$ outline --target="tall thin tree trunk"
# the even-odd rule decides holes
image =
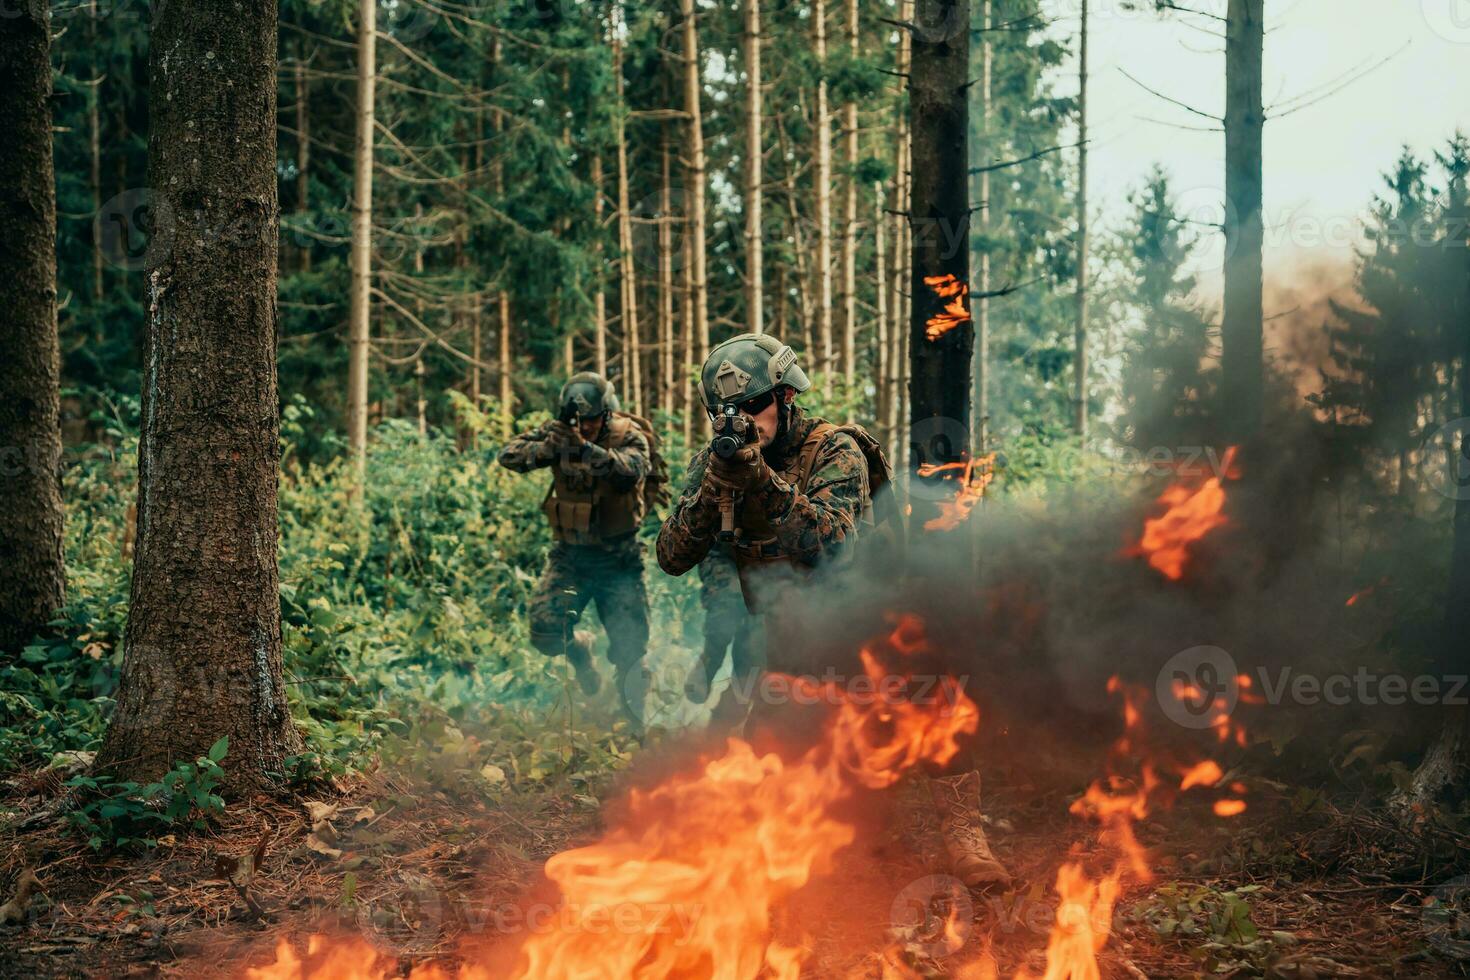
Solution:
[[[498,312],[498,346],[497,365],[498,399],[503,418],[503,435],[509,436],[515,408],[512,384],[512,363],[513,351],[511,340],[513,326],[511,318],[511,306],[509,292],[503,289],[498,292],[497,300]]]
[[[844,106],[845,187],[844,216],[841,247],[842,281],[842,372],[849,386],[855,381],[857,341],[856,264],[858,209],[858,180],[856,171],[859,155],[858,111],[856,102],[850,101]],[[847,25],[850,54],[855,60],[859,53],[859,17],[857,0],[847,0]]]
[[[675,368],[674,258],[673,249],[672,176],[672,156],[667,126],[661,126],[661,175],[658,225],[660,337],[660,406],[670,412],[676,411]]]
[[[703,134],[701,66],[695,4],[694,0],[680,0],[683,23],[683,50],[686,112],[689,120],[689,144],[688,185],[692,268],[690,272],[695,334],[698,345],[698,363],[702,364],[710,348],[710,334],[708,318],[708,289],[706,259],[706,163]]]
[[[97,27],[98,12],[96,0],[88,0],[88,36],[89,46],[94,58],[93,79],[88,88],[88,127],[90,158],[89,172],[93,220],[97,221],[101,206],[101,158],[100,99],[103,76],[96,59],[98,50]],[[99,243],[95,243],[92,250],[93,270],[93,300],[100,303],[104,295],[104,268],[102,250]]]
[[[602,155],[600,151],[593,154],[591,165],[591,179],[594,189],[595,199],[594,212],[597,236],[594,252],[594,274],[596,281],[594,296],[594,359],[596,373],[606,379],[608,370],[606,298],[603,253],[604,208],[603,169]]]
[[[874,370],[874,417],[880,440],[886,439],[885,425],[888,416],[886,400],[889,393],[889,327],[887,301],[888,279],[886,248],[886,221],[883,212],[884,195],[881,180],[874,183],[874,218],[875,296],[876,312],[873,354]]]
[[[150,272],[139,468],[138,531],[120,689],[97,764],[105,771],[147,780],[179,761],[201,757],[221,736],[229,736],[226,777],[238,789],[276,785],[301,740],[290,719],[283,676],[277,546],[278,414],[276,360],[278,325],[275,303],[279,214],[276,171],[277,13],[273,0],[243,6],[230,0],[158,5],[151,30],[149,180],[160,202],[179,224],[168,255]],[[207,231],[226,227],[235,233],[212,237]]]
[[[642,409],[640,345],[637,294],[637,273],[633,242],[625,116],[627,107],[624,100],[623,55],[620,20],[622,11],[620,2],[615,9],[612,40],[616,99],[615,116],[615,137],[617,153],[618,215],[621,285],[622,369],[624,394],[635,411]]]
[[[1082,0],[1079,75],[1079,165],[1077,203],[1079,227],[1078,235],[1074,372],[1075,425],[1078,436],[1085,440],[1088,432],[1088,298],[1089,229],[1087,188],[1088,180],[1088,149],[1089,15],[1088,0]]]
[[[1263,301],[1262,147],[1264,118],[1262,96],[1264,25],[1264,0],[1229,0],[1226,49],[1226,245],[1222,350],[1221,410],[1229,414],[1224,420],[1234,439],[1247,440],[1257,433],[1261,421],[1264,394]]]
[[[52,146],[50,16],[47,4],[21,4],[12,10],[0,34],[0,175],[0,296],[5,312],[0,319],[0,483],[0,663],[16,652],[47,624],[62,603],[64,591],[63,512],[60,488],[61,457],[55,243],[56,207]]]
[[[816,135],[814,188],[817,200],[816,258],[817,328],[824,392],[831,394],[831,375],[834,365],[832,308],[831,179],[832,173],[830,119],[827,82],[825,77],[827,52],[825,0],[812,0],[812,14],[814,51],[820,74],[816,94],[814,128]]]
[[[974,303],[975,325],[974,385],[975,389],[975,405],[973,427],[976,452],[984,454],[988,449],[990,412],[989,390],[990,302],[987,294],[991,288],[991,243],[989,239],[991,228],[991,178],[989,170],[984,168],[994,156],[989,131],[993,107],[993,47],[990,34],[993,25],[991,0],[982,0],[982,37],[980,83],[980,128],[982,171],[979,175],[980,236],[983,244],[978,253],[977,296]]]
[[[693,418],[701,410],[701,403],[696,386],[688,376],[691,367],[698,369],[706,355],[699,354],[694,303],[693,266],[695,246],[693,236],[687,232],[683,237],[683,280],[682,285],[683,355],[682,360],[684,377],[679,384],[683,393],[683,434],[685,446],[691,446]]]
[[[744,0],[745,24],[744,45],[747,79],[746,87],[745,182],[746,305],[748,331],[759,334],[765,332],[764,307],[762,204],[763,160],[761,39],[760,0]]]
[[[909,279],[910,254],[908,248],[910,201],[908,192],[910,171],[908,117],[908,109],[900,104],[895,126],[894,150],[895,154],[892,210],[894,214],[890,293],[890,308],[894,326],[891,332],[890,372],[892,385],[887,403],[889,412],[886,424],[892,459],[899,460],[904,447],[903,425],[907,415],[906,407],[908,368],[906,341],[908,334],[905,301],[905,285]],[[896,63],[897,83],[901,104],[911,61],[911,33],[901,29]],[[912,18],[912,0],[899,0],[899,21],[906,22]]]
[[[954,291],[969,286],[969,233],[967,107],[970,20],[968,0],[917,0],[910,80],[910,113],[913,136],[911,225],[913,229],[910,330],[912,455],[911,467],[915,472],[922,463],[941,464],[965,460],[969,450],[971,372],[974,332],[966,293]],[[914,525],[918,527],[936,512],[932,494],[912,496]],[[949,324],[939,331],[930,326],[930,321]]]
[[[359,478],[364,477],[368,422],[369,355],[371,306],[374,139],[376,64],[376,0],[360,0],[359,11],[356,119],[350,267],[348,414],[349,445],[354,457]]]
[[[296,182],[297,197],[295,210],[302,228],[308,222],[310,143],[309,84],[306,72],[305,60],[302,53],[303,45],[297,44],[294,71],[295,92],[296,152],[297,177]],[[298,233],[301,244],[299,251],[300,270],[309,271],[311,267],[311,247],[310,240],[303,231]]]

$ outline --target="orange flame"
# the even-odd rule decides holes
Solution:
[[[892,677],[870,649],[860,653],[871,691],[889,692],[861,697],[835,684],[792,679],[802,693],[830,696],[836,707],[822,742],[793,763],[773,753],[758,756],[750,744],[732,737],[721,756],[644,792],[630,794],[626,820],[594,844],[558,854],[546,862],[545,873],[561,892],[557,929],[532,934],[522,947],[514,977],[520,980],[551,980],[603,976],[644,980],[714,975],[729,980],[797,980],[806,951],[772,941],[772,913],[779,902],[831,867],[833,854],[854,840],[856,828],[833,817],[833,806],[850,796],[856,784],[876,789],[893,784],[907,770],[927,762],[943,766],[958,752],[958,737],[978,730],[978,709],[951,680],[935,703],[915,704],[892,690]],[[306,962],[284,943],[273,966],[248,973],[253,980],[382,980],[397,963],[385,962],[360,938],[334,943],[314,936]],[[898,617],[891,646],[902,654],[927,646],[919,619]],[[472,962],[460,968],[459,980],[489,980],[485,966]],[[440,980],[441,974],[413,971],[413,980]]]
[[[971,320],[971,316],[966,303],[969,293],[969,286],[951,274],[946,275],[925,277],[922,282],[931,287],[939,298],[948,300],[940,313],[936,314],[926,322],[926,338],[932,342],[956,327]]]
[[[1188,557],[1188,547],[1214,529],[1228,523],[1222,512],[1226,498],[1222,483],[1225,477],[1235,478],[1234,462],[1238,447],[1230,447],[1224,455],[1220,476],[1213,476],[1195,489],[1184,481],[1170,485],[1156,501],[1166,510],[1160,517],[1146,519],[1142,537],[1138,544],[1124,551],[1127,556],[1147,556],[1149,564],[1169,579],[1176,581],[1182,578]]]
[[[925,530],[951,531],[966,521],[975,507],[983,498],[987,489],[995,477],[994,463],[997,457],[995,453],[961,461],[941,464],[920,464],[916,474],[922,478],[941,476],[946,479],[955,479],[958,485],[954,497],[950,500],[939,502],[940,515],[925,522]]]

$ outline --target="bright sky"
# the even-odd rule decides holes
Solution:
[[[1458,126],[1470,133],[1470,0],[1266,0],[1265,101],[1268,109],[1390,60],[1326,100],[1267,124],[1264,151],[1267,266],[1280,268],[1294,259],[1348,262],[1365,206],[1404,143],[1423,155],[1442,145]],[[1129,190],[1156,160],[1171,170],[1186,212],[1201,221],[1220,220],[1223,195],[1223,134],[1174,128],[1211,126],[1215,123],[1152,96],[1122,74],[1124,70],[1151,88],[1212,115],[1224,115],[1223,41],[1208,33],[1224,26],[1211,18],[1125,10],[1123,0],[1091,0],[1091,200],[1106,222],[1115,224]],[[1046,0],[1058,35],[1076,35],[1080,0]],[[1178,0],[1182,6],[1223,15],[1227,0]],[[1218,268],[1219,249],[1201,259],[1202,272]]]

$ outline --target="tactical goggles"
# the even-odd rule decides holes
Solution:
[[[763,394],[738,403],[738,407],[741,412],[750,415],[756,415],[767,409],[774,402],[777,392],[773,389]]]

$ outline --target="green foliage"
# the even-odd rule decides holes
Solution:
[[[65,784],[77,794],[77,804],[67,815],[71,827],[85,839],[93,850],[157,846],[155,833],[182,825],[204,830],[208,819],[223,812],[225,801],[215,792],[225,775],[221,765],[228,751],[228,738],[217,740],[206,755],[192,762],[180,762],[156,782],[144,785],[131,781],[115,781],[102,776],[77,775]]]
[[[1187,943],[1190,953],[1199,962],[1201,973],[1207,975],[1245,969],[1257,973],[1279,954],[1280,948],[1294,945],[1297,938],[1287,931],[1261,931],[1252,919],[1251,897],[1262,890],[1260,885],[1244,885],[1230,890],[1186,883],[1171,883],[1160,888],[1132,908],[1128,917],[1147,924],[1163,939]]]

